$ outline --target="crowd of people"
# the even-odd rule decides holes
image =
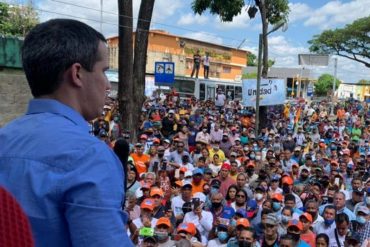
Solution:
[[[349,247],[370,246],[370,173],[370,121],[368,104],[359,101],[320,102],[292,101],[281,107],[275,106],[267,110],[260,130],[256,130],[253,109],[244,108],[237,100],[231,102],[219,88],[214,100],[200,101],[195,98],[182,99],[175,89],[166,95],[157,94],[143,104],[138,136],[132,136],[132,131],[124,131],[121,126],[124,116],[119,116],[116,100],[106,101],[106,92],[112,88],[104,72],[110,67],[105,37],[84,23],[67,19],[53,19],[36,25],[25,37],[22,48],[22,64],[33,98],[29,103],[27,112],[0,129],[0,187],[13,196],[26,216],[21,225],[31,227],[32,236],[20,236],[32,246],[168,246],[263,246],[280,246],[284,247],[309,246],[325,247],[344,246]],[[3,228],[1,234],[6,241],[13,242],[20,229]],[[14,225],[18,216],[12,213],[13,222],[4,222],[6,226]],[[7,201],[2,202],[1,207],[7,206]]]
[[[228,101],[220,89],[215,101],[200,101],[195,98],[181,100],[175,88],[164,97],[157,95],[147,100],[142,107],[142,116],[137,143],[132,143],[128,164],[126,202],[123,208],[129,215],[127,226],[128,234],[134,243],[141,246],[218,246],[282,246],[286,247],[305,246],[317,247],[367,246],[370,239],[370,155],[369,142],[370,138],[369,109],[367,104],[353,100],[342,101],[334,105],[325,101],[313,102],[298,100],[289,102],[283,107],[268,108],[268,116],[259,133],[254,128],[255,121],[253,109],[244,108],[238,101]],[[113,100],[106,108],[106,112],[92,124],[92,132],[113,148],[116,138],[130,139],[130,132],[121,130],[116,105]]]

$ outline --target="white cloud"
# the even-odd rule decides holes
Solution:
[[[193,33],[188,33],[181,35],[189,38],[203,41],[218,44],[223,44],[223,39],[214,35],[214,34],[209,33],[205,32],[191,32]]]
[[[70,18],[79,20],[88,24],[100,31],[100,0],[81,0],[77,2],[73,2],[70,0],[45,0],[36,3],[36,9],[40,12],[40,21],[45,21],[52,18]],[[183,6],[183,2],[180,0],[158,0],[155,2],[152,19],[152,25],[161,23],[170,24],[165,22],[167,19],[175,14],[177,10]],[[117,1],[103,1],[103,34],[107,36],[113,36],[118,34],[118,6]],[[133,0],[133,25],[136,26],[138,14],[141,2],[138,0]]]
[[[205,15],[196,15],[189,13],[180,17],[180,18],[177,23],[179,25],[193,25],[195,24],[200,25],[207,24],[205,23],[209,22],[209,18]]]
[[[311,15],[312,10],[307,4],[303,3],[289,3],[290,12],[289,15],[289,22],[291,23],[295,22],[299,20],[305,19]]]
[[[321,29],[326,29],[334,27],[341,25],[350,23],[359,18],[369,16],[370,14],[370,0],[355,0],[347,2],[337,1],[331,1],[319,8],[311,12],[308,18],[304,23],[305,26],[317,26]]]

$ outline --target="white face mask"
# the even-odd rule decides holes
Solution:
[[[258,161],[261,160],[261,156],[256,156],[256,160]]]
[[[256,193],[255,195],[255,199],[258,201],[262,200],[263,198],[263,194],[260,193]]]

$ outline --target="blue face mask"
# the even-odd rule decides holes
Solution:
[[[289,221],[290,219],[291,221],[292,217],[284,215],[282,215],[281,218],[283,224],[287,224]]]
[[[280,210],[281,208],[281,204],[277,202],[272,202],[272,207],[275,212]]]
[[[325,219],[324,221],[325,225],[329,226],[333,224],[335,220],[333,219],[329,220]]]
[[[230,224],[232,227],[236,227],[236,220],[235,219],[231,219]]]
[[[356,219],[357,222],[362,225],[366,223],[366,218],[362,216],[357,216]]]
[[[226,232],[218,232],[217,235],[218,239],[222,242],[224,242],[228,237],[228,233]]]

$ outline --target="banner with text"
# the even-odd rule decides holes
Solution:
[[[260,89],[260,106],[280,105],[285,103],[286,95],[286,88],[285,83],[283,79],[262,79]],[[246,106],[255,107],[256,105],[257,79],[244,79],[243,82],[243,105]]]

